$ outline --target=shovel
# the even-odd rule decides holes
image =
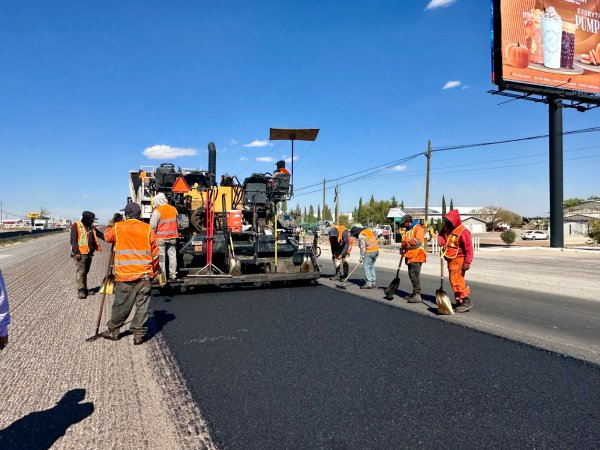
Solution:
[[[402,262],[404,258],[402,257],[401,257],[398,265],[397,272],[395,277],[387,288],[384,292],[385,294],[385,298],[390,301],[394,299],[394,295],[400,284],[400,279],[399,275]]]
[[[342,284],[341,285],[337,285],[335,286],[342,289],[346,289],[346,288],[345,284],[353,273],[353,272],[362,264],[358,263],[357,264],[346,277],[341,280],[342,282]]]
[[[109,258],[109,268],[107,274],[104,278],[102,284],[99,291],[99,294],[113,295],[114,291],[115,278],[112,272],[114,261],[114,253],[113,249],[114,245],[111,248],[111,254]]]
[[[229,248],[229,274],[233,276],[241,276],[241,264],[235,256],[233,242],[231,234],[227,227],[226,218],[227,218],[226,205],[226,195],[222,193],[222,208],[224,215],[224,226],[223,231],[225,239],[227,239],[226,243]]]
[[[100,305],[96,326],[95,333],[93,336],[87,338],[85,342],[92,342],[96,340],[100,337],[99,332],[100,325],[104,307],[106,296],[109,289],[108,283],[110,279],[113,265],[114,261],[114,243],[111,247],[111,256],[110,254],[106,275],[103,281],[107,284],[105,286],[104,282],[100,291],[102,295]],[[110,288],[111,294],[113,293],[114,287],[114,276]]]
[[[443,288],[444,280],[444,261],[442,253],[440,252],[441,281],[440,287],[436,292],[436,302],[438,309],[438,313],[442,315],[453,315],[454,313],[450,300]]]

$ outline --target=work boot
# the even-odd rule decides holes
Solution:
[[[87,293],[86,289],[79,289],[78,292],[78,297],[79,299],[83,299],[87,298]]]
[[[139,345],[143,344],[143,337],[141,336],[134,336],[134,339],[133,344],[135,345]]]
[[[340,269],[340,267],[337,267],[336,270],[334,277],[334,280],[340,280],[342,279]]]
[[[405,297],[405,301],[406,299],[408,303],[421,303],[422,299],[420,294],[414,293],[409,296]]]
[[[106,339],[110,340],[115,341],[119,340],[119,334],[120,334],[118,330],[112,331],[111,331],[107,329],[101,333],[100,332],[100,336]]]
[[[176,274],[172,274],[169,276],[169,280],[172,281],[176,281],[177,279],[177,278]]]
[[[374,289],[376,284],[368,282],[361,286],[360,285],[360,289]]]
[[[469,297],[465,297],[459,304],[457,300],[457,306],[455,309],[456,312],[461,313],[468,312],[472,307],[472,303]]]

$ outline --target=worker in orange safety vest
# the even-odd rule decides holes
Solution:
[[[403,224],[406,230],[402,238],[402,243],[400,251],[401,258],[404,257],[408,268],[409,277],[413,287],[412,294],[404,298],[410,303],[419,303],[422,301],[421,294],[420,276],[422,263],[426,262],[426,254],[422,246],[425,239],[425,229],[418,220],[414,220],[410,215],[403,216]]]
[[[461,313],[469,311],[472,307],[472,302],[470,298],[470,288],[466,285],[465,274],[470,268],[474,254],[471,234],[469,230],[465,228],[461,221],[460,215],[457,210],[451,210],[444,218],[444,226],[438,237],[438,242],[441,252],[448,264],[450,282],[456,298],[455,310]]]
[[[152,202],[155,209],[152,214],[150,220],[150,224],[156,235],[159,251],[159,262],[162,273],[167,274],[166,259],[168,255],[168,268],[170,280],[176,280],[177,272],[177,250],[176,252],[177,239],[179,235],[177,218],[179,213],[176,208],[169,204],[166,197],[163,193],[159,193],[154,198]]]
[[[376,277],[375,264],[379,254],[379,247],[377,238],[374,233],[370,228],[366,228],[352,227],[350,231],[352,236],[358,239],[359,243],[360,254],[359,263],[363,263],[363,268],[366,281],[364,285],[361,286],[360,289],[374,289],[376,286]]]
[[[71,226],[70,235],[71,255],[77,267],[76,276],[76,280],[79,299],[85,299],[88,295],[87,276],[90,270],[93,256],[96,251],[101,251],[99,240],[104,238],[103,233],[98,230],[94,227],[95,215],[92,211],[83,211],[81,220],[74,222]]]
[[[116,341],[120,336],[119,331],[135,306],[136,310],[129,328],[134,337],[134,345],[141,345],[147,330],[145,324],[148,318],[148,311],[151,288],[151,279],[155,278],[158,272],[158,247],[155,234],[150,225],[139,220],[141,213],[140,205],[131,201],[124,209],[124,213],[126,220],[109,224],[105,231],[105,241],[114,244],[115,296],[112,308],[111,318],[107,323],[107,330],[99,334],[104,338]]]

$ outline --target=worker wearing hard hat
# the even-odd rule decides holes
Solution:
[[[81,220],[72,224],[70,233],[71,253],[77,267],[76,280],[78,291],[78,298],[84,299],[88,296],[87,277],[90,269],[93,256],[95,251],[102,251],[98,239],[104,239],[103,234],[94,227],[95,214],[90,211],[83,211]]]
[[[351,251],[351,241],[349,232],[345,226],[341,225],[333,225],[329,230],[328,234],[331,247],[332,259],[335,269],[335,279],[344,279],[348,277],[349,267],[348,258]]]
[[[470,268],[474,254],[471,234],[469,230],[465,228],[461,221],[460,215],[457,210],[451,210],[444,218],[444,226],[438,237],[438,243],[442,254],[448,263],[448,267],[450,282],[455,295],[456,301],[455,310],[461,313],[469,311],[472,307],[472,303],[470,297],[470,288],[466,285],[465,274]]]
[[[374,289],[376,286],[376,277],[375,264],[379,254],[379,248],[377,238],[374,233],[370,228],[351,227],[351,234],[359,240],[360,257],[359,262],[363,264],[363,268],[366,281],[365,284],[360,287],[362,289]]]
[[[178,214],[177,209],[168,203],[166,196],[162,193],[158,193],[154,198],[152,202],[154,207],[150,220],[150,224],[156,235],[159,251],[159,261],[161,270],[166,276],[167,272],[166,258],[168,255],[168,262],[169,280],[176,280],[177,270],[177,254],[176,249],[177,239],[179,235],[177,218]]]
[[[104,338],[115,341],[119,339],[119,331],[135,306],[135,312],[129,328],[134,337],[134,345],[139,345],[143,343],[143,338],[147,331],[145,324],[148,318],[148,311],[151,287],[151,279],[158,274],[158,248],[155,235],[149,224],[139,220],[141,213],[140,205],[131,201],[124,209],[125,220],[108,226],[105,232],[105,242],[113,243],[115,255],[114,263],[115,271],[115,295],[110,319],[107,323],[107,330],[99,334]]]
[[[405,298],[410,303],[419,303],[422,301],[421,294],[420,276],[422,263],[426,262],[426,254],[422,246],[425,239],[425,228],[421,225],[419,221],[415,220],[409,215],[403,216],[403,224],[406,230],[402,238],[402,243],[400,251],[401,257],[404,257],[408,268],[409,277],[413,287],[413,293]]]

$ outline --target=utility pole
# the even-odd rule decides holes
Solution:
[[[426,182],[425,212],[424,225],[427,235],[428,231],[428,216],[429,196],[430,174],[431,147],[431,139],[428,142],[428,149],[425,155],[427,159]],[[424,246],[424,251],[427,252],[427,239],[425,239]]]
[[[322,224],[321,228],[321,232],[325,231],[324,230],[325,224],[324,214],[325,216],[326,196],[326,180],[324,177],[323,184],[323,202],[321,216]]]
[[[339,224],[339,184],[336,184],[335,193],[335,224]]]

